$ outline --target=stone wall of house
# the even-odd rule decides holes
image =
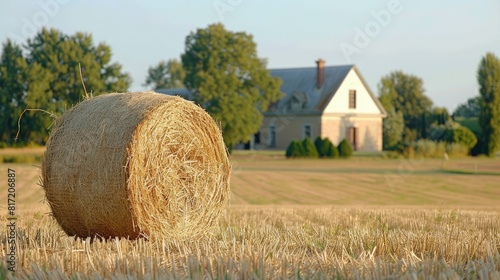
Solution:
[[[348,128],[353,126],[356,130],[356,145],[358,151],[382,151],[382,118],[378,117],[360,116],[351,117],[329,116],[323,116],[321,123],[321,137],[327,137],[336,145],[345,138],[348,138]]]
[[[382,151],[383,143],[382,144],[383,138],[383,127],[382,118],[378,117],[379,118],[360,118],[355,121],[355,125],[359,128],[359,137],[360,145],[358,151]]]
[[[292,140],[303,140],[305,136],[305,126],[310,126],[311,129],[310,134],[313,141],[320,134],[322,138],[327,137],[336,145],[345,138],[349,127],[354,127],[356,130],[356,145],[358,151],[382,151],[382,118],[370,116],[330,116],[326,115],[322,116],[296,116],[292,115],[284,116],[275,115],[275,116],[265,116],[260,131],[260,143],[255,144],[255,149],[286,149]],[[273,129],[275,136],[273,144],[272,137]]]
[[[310,127],[310,137],[313,141],[317,136],[321,134],[321,120],[320,116],[297,116],[291,115],[285,116],[275,115],[273,116],[265,116],[260,131],[260,143],[255,144],[256,149],[279,149],[283,150],[286,149],[292,140],[303,140],[305,136],[305,125]],[[272,132],[273,128],[275,135],[275,142],[272,146]]]

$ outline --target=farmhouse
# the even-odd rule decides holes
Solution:
[[[264,118],[260,130],[246,147],[254,149],[286,149],[290,142],[308,137],[313,140],[318,136],[327,137],[336,145],[345,138],[349,141],[354,150],[363,151],[382,151],[382,121],[386,114],[385,110],[368,86],[355,65],[331,66],[325,66],[325,61],[318,59],[316,67],[276,69],[271,69],[269,74],[282,80],[281,91],[286,95],[280,100],[272,104],[264,114]],[[168,90],[158,90],[158,92],[169,94],[179,95],[187,99],[191,99],[192,93],[186,89],[170,89]]]
[[[318,59],[316,67],[277,69],[270,70],[271,75],[282,79],[281,91],[286,95],[280,101],[272,104],[264,115],[263,125],[254,140],[255,148],[264,149],[285,149],[292,140],[308,137],[313,140],[318,136],[327,137],[336,145],[345,138],[349,141],[354,150],[365,151],[382,151],[382,121],[386,114],[385,110],[368,86],[355,65],[335,66],[325,66],[325,61]]]

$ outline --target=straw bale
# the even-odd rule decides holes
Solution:
[[[68,235],[80,237],[124,237],[133,239],[141,236],[184,239],[198,236],[216,223],[229,198],[229,181],[231,169],[219,127],[203,109],[191,102],[181,98],[150,92],[136,93],[116,93],[103,95],[83,101],[63,114],[56,122],[46,147],[42,162],[42,184],[53,215],[62,228]]]

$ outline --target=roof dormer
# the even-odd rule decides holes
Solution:
[[[300,110],[304,109],[307,105],[309,101],[309,99],[307,95],[307,93],[303,92],[294,92],[289,99],[286,104],[286,108],[289,110],[295,111],[296,110]]]

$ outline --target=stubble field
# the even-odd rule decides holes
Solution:
[[[390,160],[371,157],[356,157],[350,160],[286,160],[274,154],[238,153],[232,157],[233,171],[231,182],[233,194],[231,206],[225,213],[219,225],[199,240],[176,240],[144,241],[112,240],[107,242],[78,240],[66,236],[48,214],[49,210],[43,200],[43,190],[37,185],[38,169],[31,164],[0,163],[0,180],[1,218],[7,225],[7,167],[16,170],[17,242],[16,274],[7,274],[5,261],[0,269],[0,278],[47,279],[221,279],[274,279],[279,278],[302,279],[500,279],[500,159],[412,160]],[[2,225],[2,255],[6,256],[7,227]]]

